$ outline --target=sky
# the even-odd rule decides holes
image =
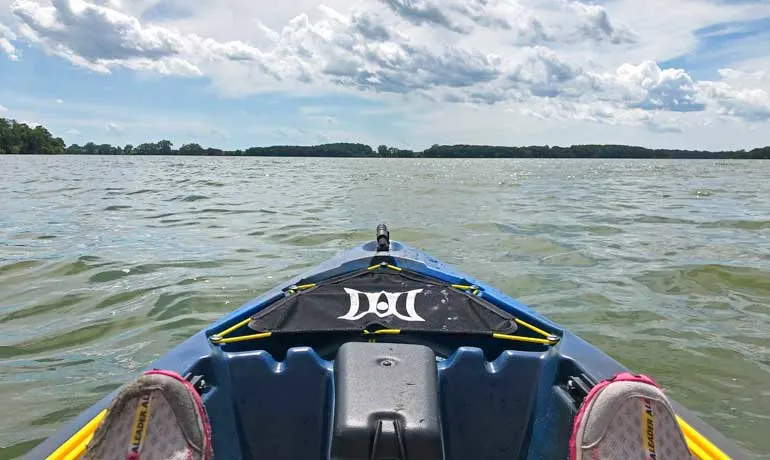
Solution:
[[[310,145],[329,142],[357,142],[422,150],[433,144],[532,145],[627,144],[661,148],[712,149],[747,149],[770,145],[770,1],[762,0],[373,0],[282,1],[194,0],[0,0],[0,116],[43,126],[70,144],[92,142],[120,145],[170,139],[177,147],[189,142],[229,149],[266,145]]]

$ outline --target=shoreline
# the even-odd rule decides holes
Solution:
[[[376,148],[362,143],[344,142],[313,145],[278,145],[231,150],[208,147],[195,143],[185,143],[176,150],[170,140],[143,143],[136,146],[129,144],[118,146],[89,142],[84,145],[74,144],[67,146],[61,138],[53,136],[45,127],[38,125],[33,128],[26,124],[0,117],[0,154],[21,155],[113,155],[136,156],[231,156],[321,158],[505,158],[513,159],[532,158],[677,159],[770,159],[770,146],[747,150],[717,151],[674,149],[655,149],[637,146],[614,144],[580,144],[567,147],[545,145],[511,146],[464,144],[443,145],[435,144],[423,150],[412,150],[380,145]]]
[[[296,159],[315,158],[380,159],[449,159],[510,160],[539,159],[570,159],[593,160],[609,159],[630,160],[740,160],[748,161],[755,160],[770,160],[770,155],[762,157],[740,156],[630,156],[589,156],[585,157],[567,156],[549,156],[545,157],[509,156],[505,157],[479,156],[474,157],[464,156],[407,156],[395,157],[328,155],[250,155],[229,153],[221,154],[182,154],[178,153],[158,154],[128,154],[124,153],[114,154],[105,154],[99,153],[93,154],[64,152],[56,154],[44,153],[0,153],[1,157],[22,156],[30,157],[34,156],[55,157],[81,157],[85,156],[98,157],[227,157],[274,158]]]

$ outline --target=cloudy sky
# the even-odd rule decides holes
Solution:
[[[283,0],[279,1],[203,0],[0,0],[0,116],[45,125],[68,143],[107,142],[120,145],[167,138],[177,145],[188,142],[230,148],[277,144],[307,144],[347,141],[421,149],[434,144],[475,143],[505,145],[569,145],[579,143],[622,143],[658,147],[728,149],[770,145],[770,0],[385,0]]]

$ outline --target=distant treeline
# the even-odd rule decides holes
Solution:
[[[280,157],[331,157],[472,158],[668,158],[691,159],[770,159],[770,146],[751,150],[725,151],[707,151],[660,149],[649,149],[641,147],[621,145],[575,145],[568,147],[546,146],[529,146],[517,147],[470,145],[434,145],[422,151],[405,150],[381,145],[375,149],[368,145],[357,143],[334,143],[311,146],[281,146],[259,147],[231,151],[214,148],[205,148],[196,143],[185,144],[176,149],[171,141],[165,140],[137,145],[114,146],[109,144],[97,144],[90,142],[84,145],[74,144],[67,146],[61,138],[53,137],[47,129],[41,126],[31,128],[26,124],[0,118],[0,154],[67,154],[90,155],[179,155],[202,156],[257,156]]]

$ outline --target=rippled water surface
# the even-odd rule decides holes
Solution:
[[[770,458],[770,255],[770,162],[751,161],[311,159],[148,157],[0,157],[0,394],[4,397],[0,422],[0,458],[16,458],[174,345],[248,299],[351,246],[372,238],[376,223],[387,222],[394,238],[422,249],[520,299],[569,328],[633,368],[656,376],[672,395],[743,446]]]

